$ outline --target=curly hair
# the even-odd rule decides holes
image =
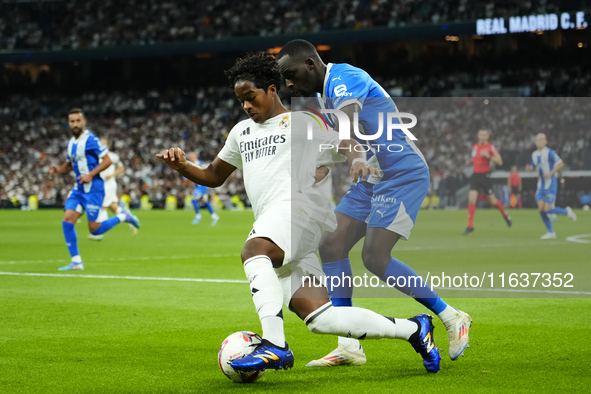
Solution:
[[[245,80],[253,82],[256,87],[267,90],[270,85],[275,85],[278,92],[282,81],[277,62],[273,54],[266,52],[249,53],[243,58],[238,58],[233,67],[224,72],[233,90],[236,83]]]

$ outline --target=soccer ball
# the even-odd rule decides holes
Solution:
[[[240,331],[232,334],[224,340],[220,347],[218,355],[218,363],[223,373],[232,381],[240,383],[250,383],[254,382],[264,374],[266,370],[247,372],[236,372],[231,366],[232,361],[242,358],[253,352],[257,345],[261,343],[262,339],[258,334],[248,331]]]

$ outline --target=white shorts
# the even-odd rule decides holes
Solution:
[[[114,203],[118,203],[119,200],[117,196],[117,190],[116,188],[114,189],[105,189],[105,196],[103,202],[103,207],[110,207],[110,205]]]
[[[305,209],[301,207],[295,208],[292,214],[292,205],[289,201],[272,205],[260,215],[255,222],[247,240],[260,237],[270,239],[284,251],[285,255],[282,267],[275,270],[283,288],[284,298],[284,303],[288,306],[293,294],[301,287],[303,278],[312,275],[322,280],[324,276],[316,252],[322,235],[322,231],[317,222],[310,219]]]

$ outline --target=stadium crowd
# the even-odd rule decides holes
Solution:
[[[269,0],[236,2],[228,0],[198,1],[183,0],[147,1],[132,0],[124,2],[109,0],[92,0],[81,3],[73,0],[41,1],[31,2],[9,1],[0,3],[0,50],[25,49],[43,49],[47,50],[89,48],[105,46],[152,45],[161,43],[250,36],[266,36],[343,29],[379,27],[392,27],[428,23],[441,23],[470,20],[479,18],[537,14],[553,12],[579,10],[584,4],[579,0],[560,1],[556,0],[531,0],[522,2],[482,0],[400,0],[396,1],[380,0],[288,0],[273,1]]]
[[[30,193],[37,195],[41,204],[62,203],[74,180],[70,177],[52,179],[46,172],[49,167],[65,160],[64,148],[70,136],[66,122],[68,108],[82,107],[89,121],[87,127],[96,134],[108,138],[112,149],[119,154],[126,168],[119,183],[121,193],[129,194],[135,205],[142,195],[148,195],[152,201],[162,201],[170,193],[181,202],[193,187],[153,156],[167,147],[178,146],[187,151],[196,150],[203,161],[211,161],[221,148],[229,131],[244,115],[232,92],[226,86],[187,90],[156,92],[87,93],[79,97],[67,97],[56,95],[35,96],[15,95],[0,101],[0,199],[15,198],[23,202]],[[426,157],[432,172],[432,193],[441,194],[444,190],[439,188],[441,181],[450,177],[456,177],[460,184],[467,175],[465,161],[469,158],[476,132],[483,126],[489,128],[492,142],[502,153],[504,160],[503,170],[514,164],[523,170],[534,148],[534,135],[541,131],[549,133],[549,143],[564,159],[566,168],[572,170],[591,170],[591,145],[588,137],[590,101],[586,98],[551,98],[500,98],[487,100],[479,98],[397,98],[398,107],[417,116],[419,123],[413,131],[419,138],[418,145]],[[241,175],[238,170],[226,184],[216,190],[223,202],[227,202],[236,194],[248,205],[241,180]],[[347,171],[337,167],[334,172],[335,198],[339,201],[348,186]]]

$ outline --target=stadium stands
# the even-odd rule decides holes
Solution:
[[[74,180],[69,177],[52,180],[47,174],[48,167],[64,160],[63,148],[70,136],[65,124],[67,109],[78,105],[86,111],[89,130],[111,140],[112,149],[120,155],[127,168],[120,183],[122,192],[129,193],[135,204],[144,193],[153,201],[160,201],[172,193],[182,202],[190,186],[153,156],[167,147],[178,146],[186,150],[198,150],[201,160],[211,160],[219,150],[232,126],[243,117],[240,105],[226,86],[187,91],[151,92],[87,93],[77,98],[52,95],[33,97],[14,95],[0,103],[0,182],[9,198],[16,197],[23,201],[29,194],[36,194],[41,204],[63,200]],[[401,98],[397,100],[399,107],[416,115],[422,122],[417,126],[418,144],[434,173],[433,193],[437,192],[439,181],[451,173],[462,176],[467,159],[478,128],[484,126],[491,129],[491,142],[501,150],[505,162],[503,168],[508,169],[513,163],[523,169],[534,147],[534,135],[540,131],[548,131],[553,148],[564,158],[566,168],[572,170],[591,170],[591,148],[588,136],[588,125],[584,119],[573,119],[574,115],[588,113],[589,100],[573,98],[536,98],[535,105],[519,106],[514,99],[502,99],[487,107],[486,117],[477,117],[472,121],[466,121],[466,107],[474,106],[474,111],[481,111],[483,99]],[[224,198],[237,194],[245,196],[238,174],[217,191]],[[337,201],[345,192],[347,172],[336,168],[334,173]],[[553,128],[542,123],[538,119],[550,119]]]
[[[0,49],[43,49],[47,50],[89,48],[104,46],[149,45],[160,43],[249,36],[265,36],[344,29],[354,29],[384,26],[390,27],[463,21],[484,18],[578,10],[582,1],[533,0],[525,2],[480,0],[455,0],[451,1],[429,0],[412,1],[408,0],[391,1],[383,0],[345,0],[247,1],[235,2],[227,0],[207,1],[172,0],[162,1],[151,0],[147,1],[132,0],[124,2],[91,0],[80,3],[72,0],[31,2],[7,1],[0,3]]]

